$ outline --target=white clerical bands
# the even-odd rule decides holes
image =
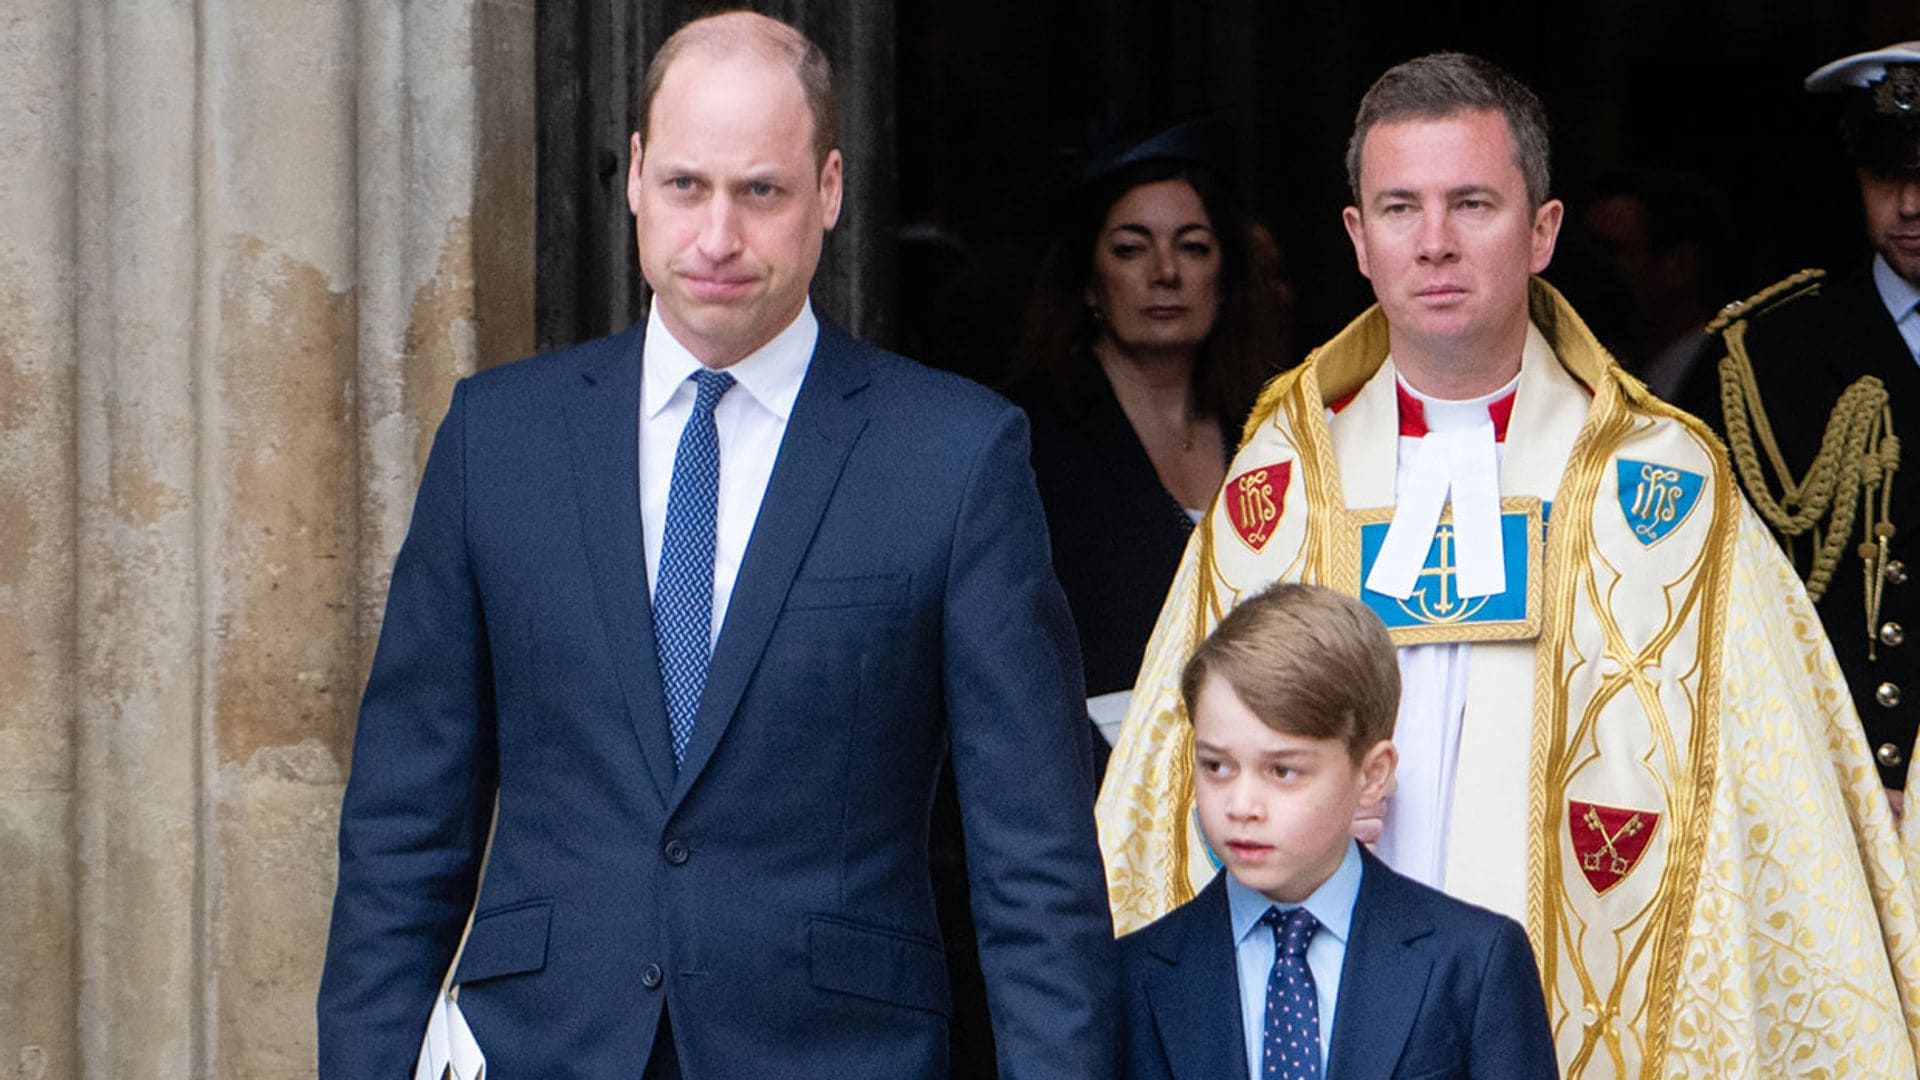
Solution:
[[[1501,529],[1501,501],[1498,489],[1499,470],[1493,422],[1486,419],[1465,428],[1430,432],[1419,442],[1409,484],[1399,495],[1397,512],[1365,583],[1369,590],[1400,600],[1409,599],[1419,581],[1447,504],[1452,501],[1452,558],[1458,594],[1469,599],[1503,593],[1507,587]]]

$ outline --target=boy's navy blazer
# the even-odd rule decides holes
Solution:
[[[1450,898],[1396,873],[1362,847],[1363,872],[1343,962],[1327,1071],[1328,1080],[1471,1077],[1476,1079],[1548,1080],[1558,1075],[1537,967],[1523,931],[1509,919]],[[1224,871],[1191,901],[1121,941],[1129,1071],[1134,1080],[1239,1080],[1248,1076],[1236,960]]]
[[[464,379],[435,440],[393,578],[385,621],[361,712],[340,831],[340,876],[318,1005],[320,1075],[341,1079],[409,1076],[431,1005],[473,902],[497,789],[497,828],[457,978],[460,1006],[500,1078],[638,1077],[666,1010],[687,1076],[938,1078],[946,1075],[948,984],[926,860],[930,804],[949,749],[960,795],[975,917],[1001,1058],[1010,1076],[1075,1078],[1113,1075],[1116,961],[1090,807],[1093,798],[1077,647],[1050,562],[1022,413],[988,391],[859,343],[823,320],[728,606],[684,764],[675,769],[661,690],[643,552],[637,461],[643,328]]]

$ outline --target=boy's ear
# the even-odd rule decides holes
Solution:
[[[1391,740],[1383,739],[1368,749],[1359,762],[1358,769],[1361,778],[1360,801],[1364,804],[1376,802],[1385,796],[1391,790],[1397,765],[1397,751]]]

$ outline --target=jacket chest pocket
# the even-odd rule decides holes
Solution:
[[[824,611],[855,609],[903,609],[907,606],[910,590],[910,577],[904,573],[855,576],[804,576],[796,578],[789,590],[784,607],[785,612]]]

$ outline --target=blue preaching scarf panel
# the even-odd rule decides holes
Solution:
[[[1454,528],[1449,517],[1441,519],[1411,595],[1402,600],[1360,586],[1370,575],[1391,523],[1392,509],[1355,513],[1359,554],[1359,587],[1352,589],[1386,625],[1397,645],[1453,641],[1527,640],[1539,635],[1540,591],[1547,505],[1535,498],[1504,498],[1501,526],[1507,589],[1493,596],[1464,597],[1459,593]]]

